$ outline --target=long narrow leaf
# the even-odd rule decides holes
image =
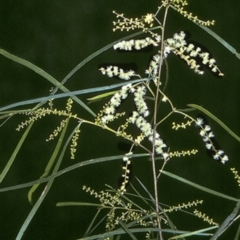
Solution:
[[[98,209],[98,210],[93,218],[86,231],[84,235],[85,236],[86,236],[92,233],[105,219],[106,218],[102,218],[101,221],[100,221],[96,224],[94,224],[97,218],[100,213],[101,209]]]
[[[185,237],[193,236],[197,236],[201,233],[208,231],[209,231],[218,227],[219,226],[213,226],[211,227],[210,227],[202,229],[187,233],[176,236],[169,238],[169,240],[175,239],[179,239]],[[212,235],[212,233],[209,233],[209,235]]]
[[[50,171],[54,164],[57,158],[59,152],[61,148],[63,142],[62,141],[63,138],[66,131],[66,130],[65,126],[64,129],[62,131],[61,136],[60,136],[56,146],[48,163],[43,174],[40,178],[44,178],[48,176],[50,172]],[[37,189],[39,187],[40,183],[36,183],[38,184],[34,184],[30,190],[29,189],[28,195],[28,199],[30,203],[32,202],[32,198],[33,194]],[[68,124],[69,120],[69,118],[66,123],[66,125]]]
[[[201,190],[217,196],[220,197],[233,201],[238,202],[238,199],[224,194],[220,193],[216,191],[202,186],[198,184],[192,182],[188,180],[171,173],[163,170],[159,170],[162,171],[160,172],[170,177],[185,183],[189,185],[199,189]]]
[[[235,55],[239,60],[240,58],[240,53],[237,52],[235,48],[234,48],[222,38],[214,32],[209,28],[205,26],[199,25],[199,27],[201,27],[203,29],[209,34],[222,44],[222,45]]]
[[[45,198],[53,183],[54,179],[51,179],[47,184],[44,189],[42,193],[35,204],[32,209],[28,215],[21,228],[16,238],[16,240],[20,240],[22,237],[27,228],[44,199]],[[64,146],[57,162],[53,171],[53,173],[55,173],[57,172],[59,168],[65,152],[69,142],[71,141],[71,137],[73,136],[74,132],[74,130],[71,136],[70,136]],[[69,120],[68,120],[65,125],[59,138],[59,141],[63,141],[68,125]]]
[[[54,95],[55,96],[47,96],[29,100],[22,101],[5,106],[0,108],[0,112],[3,111],[20,106],[27,105],[35,103],[45,102],[49,100],[54,98],[55,99],[66,97],[72,97],[72,98],[76,95],[78,95],[96,92],[109,90],[112,89],[120,87],[127,84],[125,83],[127,82],[120,83],[107,86],[91,88],[87,89],[74,91],[70,92],[63,93]],[[128,81],[128,83],[137,83],[145,81],[149,81],[153,79],[149,78],[144,78],[142,79],[132,80]]]
[[[137,240],[137,239],[133,234],[133,233],[129,231],[128,227],[121,221],[119,221],[119,223],[123,229],[133,240]]]
[[[224,232],[227,227],[231,224],[238,213],[240,208],[240,200],[239,200],[236,206],[233,211],[224,221],[218,229],[214,235],[210,240],[215,240]]]
[[[100,234],[92,236],[81,238],[78,240],[87,240],[102,239],[106,239],[106,238],[122,234],[125,234],[125,231],[121,229],[119,229],[114,231],[103,233],[105,234]],[[155,232],[159,232],[159,229],[157,228],[133,228],[128,230],[132,233],[140,233]],[[185,231],[174,231],[170,229],[161,229],[162,232],[177,234],[189,233],[191,232]],[[202,236],[208,236],[211,234],[205,233],[200,233],[197,235]]]
[[[101,204],[90,203],[82,202],[60,202],[55,205],[58,207],[75,206],[73,207],[78,206],[87,206],[94,207],[92,206],[97,207],[98,207],[100,208],[104,206]]]
[[[65,87],[58,81],[53,77],[43,70],[35,65],[27,61],[8,52],[2,49],[0,49],[0,54],[1,54],[5,57],[26,67],[37,73],[46,79],[58,88],[62,90],[64,92],[71,92]],[[91,114],[95,117],[95,113],[84,103],[78,98],[76,96],[72,96],[73,99],[80,105],[85,109]],[[54,96],[50,97],[53,98],[53,97]]]
[[[0,192],[3,192],[15,190],[29,187],[35,184],[42,183],[46,182],[50,180],[60,176],[66,173],[76,169],[80,167],[83,167],[91,164],[95,164],[104,162],[109,161],[113,161],[121,159],[126,156],[124,155],[118,155],[116,156],[104,157],[87,160],[79,163],[77,163],[71,166],[54,173],[48,177],[44,178],[45,179],[40,179],[30,182],[14,186],[3,188],[1,189],[0,187]],[[149,157],[149,154],[145,153],[146,154],[133,154],[132,153],[131,158],[142,157]]]
[[[235,237],[234,240],[239,240],[240,238],[240,224],[239,224],[237,232]]]
[[[0,176],[0,183],[1,183],[9,170],[13,163],[16,157],[24,142],[30,130],[33,125],[34,122],[30,123],[32,124],[29,124],[22,136],[13,152],[11,156],[3,170]]]
[[[101,99],[107,97],[116,93],[118,91],[110,91],[112,92],[108,92],[101,94],[95,96],[90,98],[87,98],[88,101],[93,101]]]

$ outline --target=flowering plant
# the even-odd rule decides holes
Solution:
[[[234,133],[219,119],[202,106],[195,104],[189,104],[182,109],[177,107],[168,89],[168,83],[173,80],[169,78],[168,62],[172,55],[176,55],[179,61],[184,61],[184,68],[197,75],[203,75],[207,69],[216,77],[224,80],[224,73],[220,70],[221,62],[217,63],[215,56],[199,44],[189,40],[187,31],[182,30],[168,36],[166,23],[170,9],[175,10],[185,18],[202,28],[232,51],[230,47],[217,35],[209,29],[216,22],[212,20],[204,21],[185,9],[188,4],[187,0],[163,0],[155,13],[148,13],[138,18],[125,17],[122,13],[113,12],[116,18],[113,22],[113,31],[127,31],[137,30],[137,32],[113,43],[104,48],[102,52],[109,49],[119,52],[135,52],[142,51],[147,48],[154,49],[148,65],[138,71],[114,64],[103,64],[97,73],[109,78],[114,82],[109,86],[92,88],[75,91],[70,91],[63,85],[87,60],[77,66],[60,82],[33,64],[0,49],[0,54],[16,62],[33,70],[52,83],[55,87],[49,96],[13,104],[0,108],[2,119],[22,114],[25,118],[17,126],[17,131],[25,131],[9,161],[6,165],[1,175],[0,182],[4,179],[25,139],[35,122],[48,116],[56,116],[62,120],[46,140],[50,142],[58,138],[56,146],[42,176],[35,181],[13,188],[31,187],[28,193],[28,201],[34,203],[33,196],[41,183],[46,183],[45,187],[18,233],[17,239],[21,239],[31,220],[46,196],[55,178],[71,170],[88,165],[101,163],[105,164],[110,161],[122,159],[122,166],[119,186],[115,188],[111,181],[106,183],[108,189],[99,191],[84,185],[83,190],[96,198],[99,203],[69,202],[60,202],[56,206],[91,206],[98,207],[99,212],[107,211],[100,223],[96,223],[99,216],[95,216],[86,233],[82,239],[119,239],[121,235],[125,234],[133,239],[183,239],[189,236],[206,236],[216,239],[224,233],[233,223],[239,219],[238,211],[240,207],[240,201],[235,198],[202,186],[166,170],[171,167],[173,161],[191,161],[198,158],[198,153],[207,151],[214,163],[218,162],[227,168],[227,164],[231,159],[224,147],[220,147],[217,136],[217,131],[213,133],[212,126],[208,121],[216,122],[239,142],[239,137]],[[68,155],[72,160],[77,158],[79,141],[81,130],[87,125],[109,133],[126,142],[125,152],[121,155],[101,157],[95,157],[89,156],[90,160],[81,161],[63,170],[59,170],[63,157],[67,155],[67,149],[71,148]],[[168,204],[161,203],[166,193],[161,189],[167,176],[175,180],[171,188],[174,189],[176,182],[182,182],[204,192],[236,202],[233,212],[220,223],[198,209],[205,202],[201,199],[189,200],[185,204],[179,198],[172,204],[170,200]],[[148,181],[142,181],[142,175],[132,176],[133,168],[137,168],[139,164],[132,164],[137,157],[143,159],[151,169],[152,178],[151,183],[153,190],[147,188]],[[92,94],[96,92],[103,92],[88,99],[91,103],[94,99],[101,100],[101,107],[96,113],[83,101],[77,96],[85,93]],[[175,221],[171,214],[176,211],[191,216],[189,223],[189,230],[182,229],[181,221]],[[88,119],[74,110],[74,101],[91,115]],[[210,225],[192,229],[190,222],[200,219]],[[178,148],[176,141],[180,142],[191,127],[193,130],[182,148]],[[54,107],[56,100],[64,97],[68,97],[65,108]],[[200,139],[203,147],[188,145],[195,136]],[[38,103],[35,107],[28,109],[13,109],[17,106]],[[230,169],[239,184],[239,177],[238,172],[234,167]],[[99,225],[104,225],[104,232],[93,234]],[[67,138],[70,120],[75,126]],[[180,130],[182,135],[171,140],[171,136]],[[178,189],[176,188],[169,199],[173,199]],[[9,191],[11,188],[1,188],[0,192]],[[56,94],[59,89],[64,92],[60,94]],[[170,131],[164,131],[167,126]],[[139,192],[139,187],[144,193]],[[89,58],[97,56],[93,54]],[[240,231],[236,235],[237,240]]]

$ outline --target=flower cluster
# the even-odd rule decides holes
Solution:
[[[179,151],[169,152],[169,156],[170,158],[175,157],[183,157],[189,155],[187,156],[194,155],[199,151],[197,149],[193,149],[191,150],[182,150],[180,153]]]
[[[118,131],[119,135],[132,139],[132,137],[126,134],[125,130],[129,123],[135,124],[140,130],[141,134],[135,141],[138,145],[144,138],[148,138],[149,141],[153,143],[154,142],[156,154],[161,154],[164,160],[168,160],[169,154],[162,149],[167,147],[166,145],[160,137],[161,136],[157,133],[154,134],[151,124],[145,119],[149,114],[148,107],[143,97],[146,95],[146,87],[143,85],[139,85],[134,88],[131,84],[127,84],[122,87],[120,91],[115,93],[108,103],[106,104],[104,108],[98,115],[94,123],[101,125],[105,125],[112,121],[118,117],[123,115],[125,113],[116,113],[116,108],[120,106],[122,100],[127,98],[130,91],[134,94],[134,102],[136,106],[137,111],[133,111],[132,116],[128,119],[126,124],[122,125],[119,129],[123,129]]]
[[[139,39],[135,40],[134,39],[123,41],[117,43],[113,46],[114,50],[118,49],[122,50],[131,51],[134,47],[134,49],[139,50],[146,47],[151,45],[156,46],[158,46],[158,44],[160,41],[161,37],[158,35],[156,35],[155,40],[150,37],[147,37],[143,39]]]
[[[122,177],[121,186],[119,190],[120,194],[123,195],[126,191],[126,187],[129,182],[130,170],[131,161],[129,155],[133,154],[131,153],[133,152],[128,152],[130,153],[127,153],[125,157],[123,159],[123,168],[122,166],[123,172]]]
[[[196,206],[203,203],[203,200],[197,200],[195,201],[194,201],[186,203],[179,204],[176,206],[171,206],[167,209],[163,209],[164,212],[169,213],[171,212],[180,210],[189,208],[193,206]]]
[[[134,76],[138,76],[133,70],[125,71],[117,66],[109,66],[105,68],[103,68],[103,67],[99,69],[103,75],[107,75],[108,77],[112,77],[116,76],[120,78],[121,79],[125,80],[129,80],[130,78]]]
[[[155,54],[150,62],[149,67],[149,68],[144,72],[148,75],[152,77],[157,77],[159,73],[158,70],[159,72],[159,66],[161,63],[161,58],[160,54],[156,54],[156,56]]]
[[[67,101],[65,109],[61,110],[56,109],[58,108],[53,108],[53,99],[51,99],[48,103],[49,107],[44,108],[46,107],[39,108],[35,110],[29,110],[22,113],[29,116],[29,117],[30,118],[23,122],[19,125],[18,126],[16,130],[19,131],[23,128],[35,122],[36,121],[45,117],[48,115],[56,115],[65,118],[60,121],[60,123],[53,131],[46,140],[46,141],[50,141],[55,139],[62,132],[66,125],[72,117],[73,118],[79,120],[80,120],[77,115],[72,113],[72,107],[73,101],[70,97]],[[77,141],[78,140],[80,131],[78,127],[75,131],[72,137],[70,147],[71,159],[75,158],[76,149],[78,144]]]
[[[139,85],[138,87],[134,88],[131,84],[127,84],[122,87],[120,91],[115,93],[110,100],[105,106],[103,110],[101,112],[101,116],[99,114],[99,117],[101,117],[101,123],[106,124],[111,121],[115,120],[115,116],[116,108],[120,106],[122,101],[128,97],[129,92],[133,92],[134,94],[134,100],[138,113],[143,116],[146,117],[149,115],[149,111],[146,102],[144,101],[144,97],[146,93],[146,87],[143,85]]]
[[[50,134],[49,138],[45,140],[48,141],[55,139],[61,132],[65,126],[69,119],[67,118],[65,119],[64,119],[60,122],[60,126],[57,126],[56,130],[55,128],[52,134]]]
[[[147,31],[148,28],[153,26],[154,16],[153,14],[149,13],[143,16],[139,19],[140,18],[126,18],[123,13],[121,14],[116,13],[118,12],[113,11],[113,12],[116,16],[118,19],[117,21],[113,21],[113,25],[114,25],[113,31],[119,30],[121,31],[126,30],[126,31],[138,29],[142,29],[143,31]]]
[[[165,44],[163,52],[164,57],[166,58],[171,51],[173,51],[173,53],[178,54],[174,51],[177,49],[183,49],[183,47],[188,43],[185,40],[186,34],[182,31],[179,33],[175,33],[173,36],[173,38],[169,38],[165,40]]]
[[[214,222],[212,218],[208,218],[210,217],[206,215],[206,214],[199,211],[195,209],[194,212],[195,215],[200,218],[204,220],[202,221],[204,221],[210,224],[210,225],[214,225],[218,226],[219,225],[215,222]]]
[[[172,38],[167,39],[166,41],[170,47],[176,48],[180,48],[185,46],[188,43],[185,40],[186,35],[185,32],[181,31],[179,33],[175,33]]]
[[[197,73],[199,74],[203,74],[204,73],[201,69],[200,71],[200,66],[197,62],[196,58],[202,59],[201,60],[203,65],[207,65],[211,70],[211,71],[215,73],[218,72],[219,77],[224,75],[219,69],[216,64],[216,60],[210,57],[208,52],[203,52],[201,48],[200,47],[196,47],[191,43],[187,43],[185,39],[186,35],[182,30],[180,33],[175,33],[173,37],[174,38],[169,38],[165,40],[164,54],[165,58],[172,50],[173,53],[177,55],[185,61],[189,66],[192,69]]]
[[[153,213],[150,212],[142,209],[135,206],[134,210],[132,202],[128,202],[128,199],[124,199],[124,202],[121,198],[121,196],[118,191],[114,194],[108,191],[103,191],[97,192],[89,187],[83,186],[83,190],[85,191],[99,200],[101,204],[101,208],[111,209],[107,215],[106,224],[106,230],[110,231],[120,224],[120,222],[125,223],[134,222],[142,226],[152,226],[153,222],[153,221],[152,217],[150,221],[146,221],[146,216],[153,216]],[[109,238],[104,238],[107,239]]]
[[[139,115],[139,113],[135,111],[134,111],[132,115],[129,119],[130,122],[138,127],[144,136],[148,138],[149,141],[155,144],[155,149],[156,153],[161,155],[164,160],[168,160],[169,158],[169,154],[163,150],[163,149],[167,147],[163,140],[161,139],[159,134],[157,133],[154,134],[154,132],[151,125],[143,116]]]
[[[31,117],[17,126],[16,130],[19,131],[25,127],[38,120],[39,119],[41,119],[48,115],[56,115],[65,117],[69,118],[73,118],[77,119],[77,114],[75,114],[73,115],[71,111],[71,106],[73,102],[71,98],[70,97],[67,101],[67,104],[65,109],[63,110],[53,109],[52,107],[53,105],[51,100],[49,103],[50,107],[44,108],[39,108],[35,110],[29,110],[25,112],[23,112],[21,113]],[[62,125],[57,129],[61,130],[64,125],[64,121],[62,121],[60,125]]]
[[[196,126],[200,128],[200,135],[202,138],[204,142],[207,149],[213,152],[212,156],[214,160],[220,160],[221,163],[225,164],[229,159],[227,155],[225,154],[223,150],[219,149],[217,149],[214,145],[212,139],[213,141],[214,136],[213,132],[211,130],[210,126],[206,124],[204,124],[204,122],[202,118],[197,118],[196,122]]]
[[[109,207],[118,206],[124,206],[124,205],[120,198],[119,199],[119,195],[113,195],[110,193],[106,191],[100,191],[99,193],[89,187],[88,187],[84,185],[82,189],[87,192],[94,196],[94,197],[99,199],[103,206],[111,206]]]
[[[71,141],[70,150],[71,155],[71,159],[75,159],[76,148],[78,144],[77,139],[78,141],[80,130],[78,127],[75,131]]]
[[[142,17],[143,21],[144,22],[150,25],[151,28],[153,25],[152,23],[154,22],[154,14],[150,13],[147,14]]]
[[[134,100],[137,110],[139,114],[145,116],[143,117],[147,117],[149,115],[149,111],[146,103],[144,100],[144,96],[146,95],[146,87],[143,85],[139,85],[141,86],[138,86],[134,92]]]
[[[131,90],[132,86],[131,84],[127,84],[122,87],[121,90],[115,93],[110,100],[105,106],[103,110],[99,113],[95,121],[96,125],[97,124],[103,125],[102,124],[106,125],[107,123],[112,121],[120,116],[121,116],[125,113],[119,114],[121,113],[116,114],[116,108],[118,108],[121,104],[122,100],[126,99],[129,93],[129,90]]]
[[[213,20],[209,21],[203,21],[198,18],[198,16],[193,16],[191,12],[189,13],[185,10],[184,9],[185,6],[188,5],[187,1],[185,0],[162,0],[163,5],[166,6],[170,3],[175,10],[176,10],[182,15],[192,21],[198,24],[205,26],[209,26],[214,25],[215,21]]]
[[[173,122],[172,123],[172,129],[177,130],[180,128],[185,129],[186,129],[187,126],[191,126],[192,122],[192,120],[187,120],[187,122],[185,123],[183,122],[180,124]]]
[[[234,177],[237,181],[239,188],[240,186],[240,177],[237,170],[234,168],[230,168],[230,169],[234,175]]]

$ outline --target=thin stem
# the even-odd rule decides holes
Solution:
[[[160,240],[163,240],[163,238],[161,230],[161,224],[159,208],[158,202],[159,202],[158,194],[157,177],[155,161],[155,139],[157,127],[157,113],[159,96],[160,80],[162,68],[163,51],[164,47],[164,31],[166,23],[167,14],[169,6],[166,6],[163,22],[162,28],[161,45],[159,68],[159,72],[158,76],[159,80],[157,83],[154,108],[153,128],[153,139],[154,139],[152,147],[152,165],[153,175],[154,185],[155,205],[156,213],[157,217],[157,221],[159,230],[159,234]]]

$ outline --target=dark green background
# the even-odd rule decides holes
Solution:
[[[127,33],[112,33],[113,9],[128,16],[138,17],[148,12],[154,12],[161,1],[111,0],[40,1],[27,0],[23,1],[0,1],[0,47],[39,66],[60,81],[82,60],[93,52],[125,35]],[[240,84],[239,60],[226,49],[194,24],[183,18],[171,9],[167,21],[166,38],[183,29],[189,32],[191,40],[198,42],[209,49],[217,61],[218,65],[225,74],[224,78],[217,78],[207,70],[203,76],[198,76],[175,56],[169,56],[170,81],[166,92],[177,108],[184,108],[189,102],[202,105],[218,117],[240,136],[239,124]],[[82,236],[95,212],[94,208],[73,207],[57,208],[56,203],[61,201],[96,201],[81,190],[83,183],[97,190],[105,188],[105,183],[117,188],[118,177],[121,173],[121,161],[113,163],[105,163],[78,169],[64,175],[54,181],[53,187],[28,228],[23,239],[76,239]],[[209,119],[210,123],[220,145],[230,157],[230,163],[225,166],[217,163],[207,156],[200,138],[195,129],[185,132],[172,133],[170,121],[162,125],[161,133],[172,150],[186,149],[196,147],[201,151],[196,158],[173,159],[168,163],[166,170],[213,189],[235,197],[239,197],[239,190],[229,168],[234,167],[240,169],[239,157],[239,143]],[[38,122],[33,129],[9,173],[0,187],[6,187],[34,180],[41,176],[54,148],[56,141],[46,143],[45,140],[59,122],[59,118],[49,117]],[[47,95],[52,86],[44,79],[28,69],[0,56],[0,106]],[[240,2],[223,0],[205,1],[190,1],[189,9],[203,19],[216,19],[216,24],[212,29],[240,52],[239,31],[240,27],[239,18]],[[109,50],[92,61],[70,78],[66,85],[71,91],[115,83],[115,80],[101,76],[97,69],[101,63],[135,63],[143,73],[142,67],[146,67],[153,50],[146,53],[119,53]],[[210,196],[169,178],[162,177],[159,188],[160,194],[160,201],[172,205],[197,199],[205,199],[205,204],[199,208],[213,217],[216,222],[221,223],[234,207],[235,203]],[[80,134],[78,154],[74,162],[66,155],[61,168],[95,157],[115,155],[124,153],[119,147],[119,143],[124,141],[100,129],[85,126]],[[27,200],[28,188],[16,191],[0,193],[0,239],[14,239],[31,208]],[[0,169],[3,169],[22,134],[14,130],[18,124],[26,118],[23,116],[15,116],[0,128]],[[150,163],[145,159],[134,159],[133,164],[133,172],[152,192],[152,176]],[[183,214],[173,214],[173,220],[179,229],[187,230],[208,227],[197,220],[195,225]],[[232,239],[239,223],[235,223],[221,239]],[[83,117],[91,119],[93,118],[77,105],[73,110]],[[88,105],[97,113],[103,102]],[[56,106],[62,106],[66,100],[56,101]],[[141,189],[137,182],[133,179],[134,186]],[[80,98],[86,102],[87,95]],[[39,191],[34,196],[36,201]],[[73,122],[72,127],[77,124]]]

